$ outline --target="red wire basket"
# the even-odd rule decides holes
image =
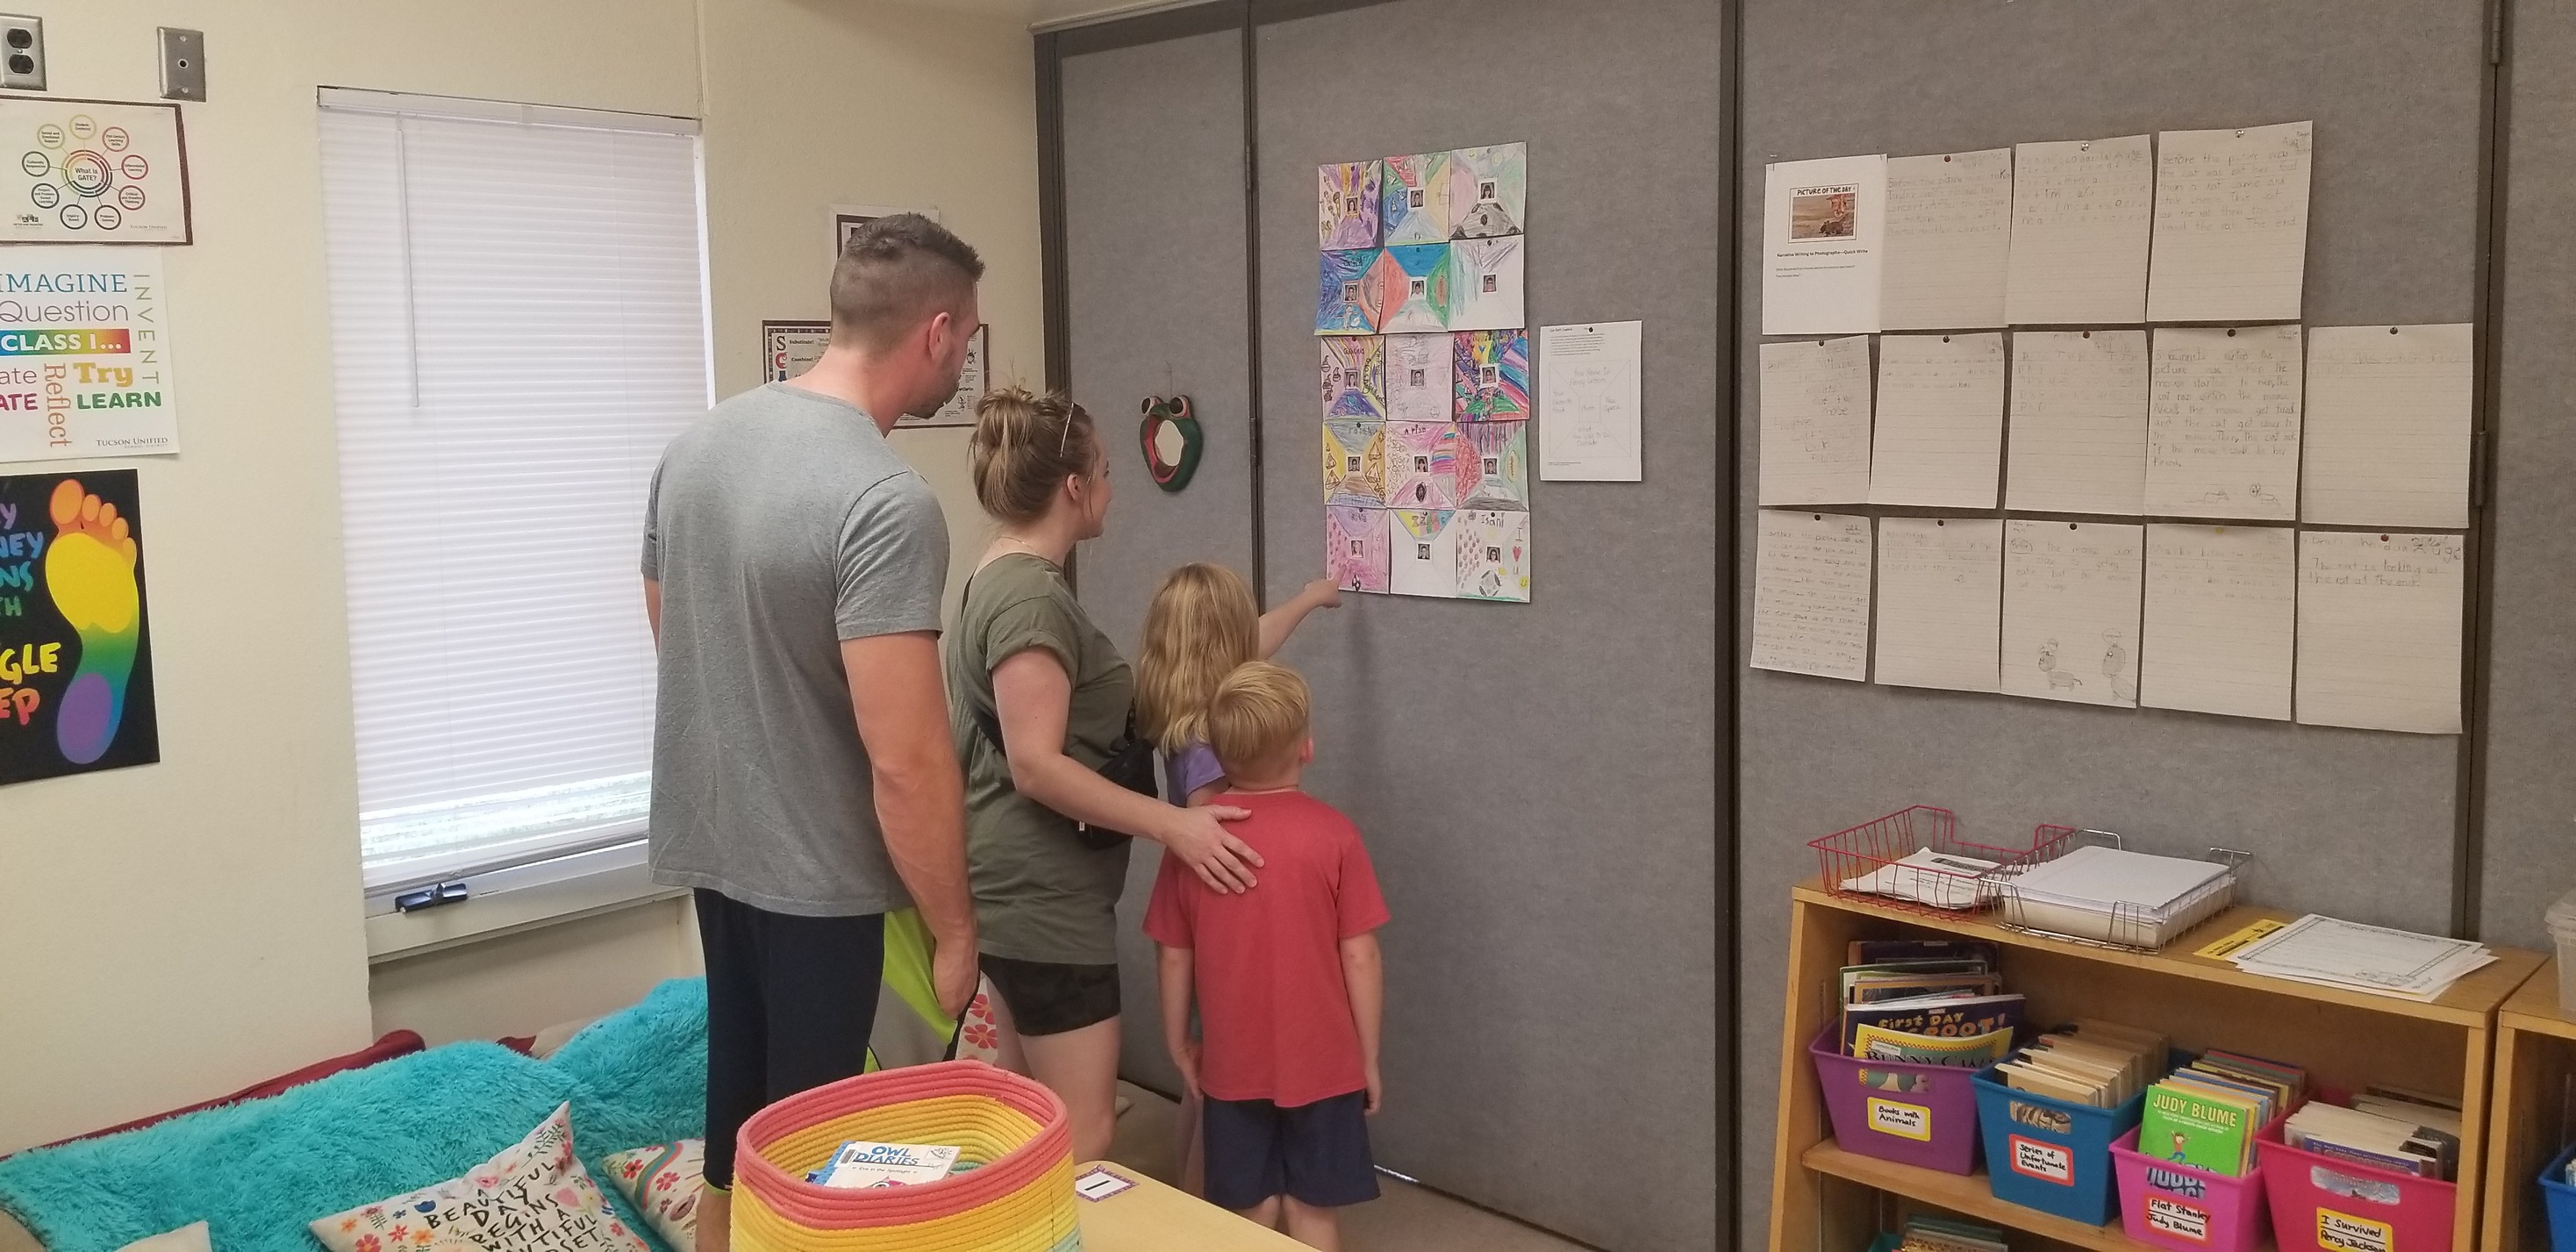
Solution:
[[[1866,899],[1884,908],[1929,914],[1953,914],[1990,908],[1997,896],[1990,870],[2027,855],[2027,851],[1999,848],[1957,839],[1955,813],[1943,808],[1918,805],[1809,842],[1820,856],[1823,886],[1831,894]],[[1958,864],[1944,865],[1935,858],[1959,858]],[[1919,853],[1929,853],[1912,863],[1901,863]]]

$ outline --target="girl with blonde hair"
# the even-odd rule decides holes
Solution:
[[[1150,604],[1145,620],[1136,668],[1138,725],[1164,754],[1167,794],[1175,804],[1201,805],[1224,789],[1224,772],[1207,743],[1204,713],[1222,679],[1245,661],[1270,659],[1312,610],[1340,606],[1340,590],[1330,578],[1311,581],[1294,598],[1267,614],[1259,613],[1249,582],[1229,567],[1192,562],[1168,573]]]

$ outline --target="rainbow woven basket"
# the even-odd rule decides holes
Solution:
[[[732,1244],[742,1252],[1074,1252],[1081,1247],[1073,1188],[1069,1122],[1061,1099],[1034,1081],[977,1061],[956,1061],[875,1072],[817,1088],[772,1104],[749,1119],[740,1130],[732,1222]],[[850,1139],[959,1146],[961,1172],[927,1184],[873,1189],[828,1188],[803,1180]]]

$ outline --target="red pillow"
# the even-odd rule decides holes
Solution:
[[[426,1043],[418,1033],[407,1029],[389,1032],[364,1049],[316,1063],[264,1081],[227,1095],[40,1146],[50,1147],[143,1128],[186,1114],[224,1105],[277,1095],[287,1090],[341,1072],[358,1069],[423,1050]]]

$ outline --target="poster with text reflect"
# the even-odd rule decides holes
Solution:
[[[97,470],[77,474],[0,475],[0,785],[155,762],[159,756],[145,604],[137,474],[134,470]]]
[[[0,462],[174,454],[179,451],[160,248],[0,247]]]

